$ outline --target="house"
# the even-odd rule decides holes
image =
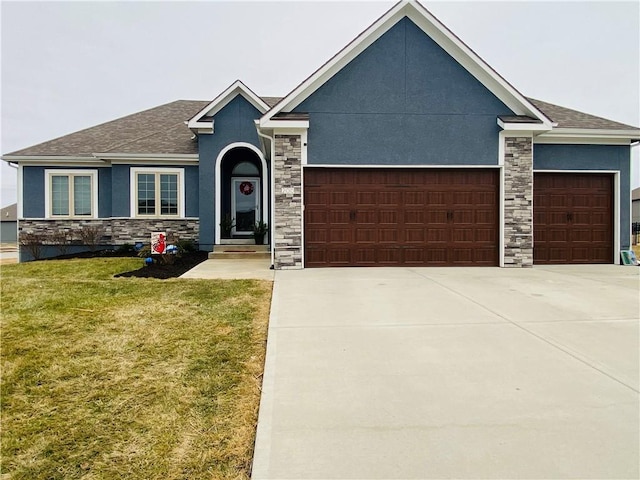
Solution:
[[[272,263],[276,269],[333,266],[439,266],[454,265],[527,267],[534,264],[619,263],[620,250],[629,248],[630,214],[630,148],[640,137],[638,128],[523,96],[418,2],[402,0],[284,98],[260,97],[239,80],[211,101],[177,101],[2,156],[19,167],[19,235],[63,230],[71,233],[89,224],[101,227],[103,244],[116,245],[147,240],[152,231],[166,231],[183,239],[192,239],[207,251],[250,238],[255,221],[268,222]]]
[[[17,243],[17,204],[15,203],[0,209],[0,243]]]

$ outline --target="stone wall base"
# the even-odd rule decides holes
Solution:
[[[115,247],[127,244],[134,244],[140,242],[146,244],[150,242],[150,236],[152,232],[162,231],[167,232],[167,236],[170,241],[190,240],[198,244],[199,236],[199,219],[144,219],[109,218],[105,219],[89,219],[85,220],[77,219],[66,220],[56,219],[35,219],[18,220],[18,242],[25,240],[27,234],[41,235],[43,245],[53,246],[60,243],[62,237],[54,238],[54,234],[64,234],[69,245],[76,246],[86,245],[80,233],[84,227],[97,227],[101,229],[99,238],[94,243],[103,247]]]

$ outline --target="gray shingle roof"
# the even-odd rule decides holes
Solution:
[[[204,108],[210,102],[204,101],[179,100],[127,116],[33,146],[7,154],[5,156],[66,156],[89,157],[96,153],[167,154],[198,154],[198,143],[184,123]],[[601,129],[610,130],[638,130],[635,127],[534,99],[528,99],[561,128]],[[279,97],[260,97],[272,108],[283,98]]]
[[[554,122],[558,124],[558,128],[600,129],[611,130],[621,130],[638,129],[638,127],[631,126],[564,107],[552,104],[532,98],[528,98],[528,100]]]
[[[198,141],[192,140],[193,134],[184,123],[209,103],[205,101],[197,101],[179,100],[117,119],[46,142],[7,154],[7,156],[68,156],[89,157],[94,153],[125,153],[158,154],[172,153],[177,154],[198,154]]]

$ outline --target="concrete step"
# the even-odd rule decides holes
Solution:
[[[231,252],[229,251],[215,251],[213,252],[209,252],[208,257],[210,259],[238,260],[257,259],[270,259],[270,252],[240,251]]]
[[[214,251],[208,254],[208,259],[231,259],[235,260],[248,259],[270,259],[270,249],[269,245],[260,245],[236,244],[232,245],[226,244],[221,245],[214,245]]]
[[[271,251],[269,245],[242,244],[236,244],[232,245],[226,244],[218,244],[214,246],[213,251],[216,252],[258,252],[262,253]]]

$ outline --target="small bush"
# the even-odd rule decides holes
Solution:
[[[178,240],[175,244],[178,248],[178,252],[181,253],[186,253],[195,252],[197,249],[195,243],[191,240]]]
[[[94,252],[100,244],[100,240],[104,234],[104,228],[100,225],[86,225],[81,228],[79,232],[79,236],[81,240],[84,245],[89,247],[90,251]]]
[[[42,258],[42,250],[44,242],[48,239],[47,235],[40,233],[26,232],[20,233],[20,245],[34,258],[32,259],[38,260]]]
[[[72,239],[72,236],[69,231],[59,230],[52,232],[48,235],[48,241],[54,245],[58,250],[61,255],[67,255]]]

